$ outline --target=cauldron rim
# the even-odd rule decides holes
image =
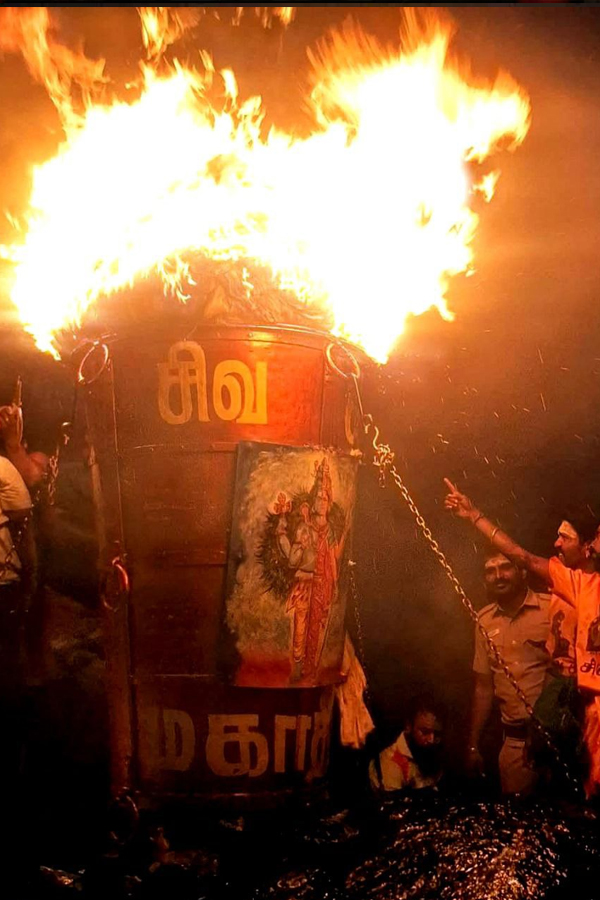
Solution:
[[[377,367],[377,363],[363,348],[349,340],[322,329],[286,324],[215,323],[197,322],[187,332],[182,333],[182,322],[178,319],[170,320],[166,318],[158,323],[155,319],[148,323],[138,323],[134,326],[122,328],[113,333],[95,334],[82,332],[80,341],[67,360],[72,365],[78,366],[82,355],[92,342],[104,343],[112,348],[120,348],[133,342],[174,341],[187,341],[249,340],[253,342],[271,343],[278,338],[285,343],[287,337],[295,346],[305,341],[309,347],[320,349],[331,343],[346,347],[359,362],[361,369]]]

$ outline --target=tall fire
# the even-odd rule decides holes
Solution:
[[[400,48],[386,47],[354,27],[329,35],[309,57],[311,66],[309,102],[315,122],[311,133],[301,137],[266,125],[260,96],[241,98],[233,70],[216,71],[210,55],[200,52],[198,69],[185,66],[171,49],[190,23],[181,17],[192,8],[139,8],[147,56],[133,100],[112,99],[102,63],[92,62],[63,47],[52,33],[50,14],[44,7],[4,11],[0,48],[21,51],[34,76],[45,85],[61,117],[65,137],[55,156],[34,170],[28,208],[15,224],[15,238],[0,254],[15,265],[11,295],[22,322],[42,349],[58,354],[56,334],[67,325],[80,325],[91,305],[154,272],[160,276],[166,292],[184,301],[194,286],[190,266],[194,257],[238,261],[244,291],[253,292],[253,266],[268,270],[275,288],[290,292],[307,311],[318,309],[330,319],[332,331],[362,345],[373,358],[384,362],[409,317],[434,307],[449,320],[448,291],[452,277],[473,268],[473,241],[478,221],[476,194],[490,201],[499,174],[484,167],[485,159],[503,147],[514,148],[526,137],[530,115],[529,98],[508,75],[500,74],[493,83],[475,82],[448,54],[453,29],[438,18],[406,14]],[[292,7],[269,8],[266,17],[291,22]]]

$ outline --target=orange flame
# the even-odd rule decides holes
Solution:
[[[33,78],[45,87],[63,122],[67,128],[76,128],[81,123],[74,109],[73,99],[74,87],[80,88],[83,102],[88,102],[98,87],[105,82],[103,60],[93,61],[66,48],[53,37],[49,13],[47,7],[28,7],[18,8],[6,7],[0,10],[0,51],[21,51]]]
[[[180,39],[188,29],[198,24],[200,17],[200,10],[187,7],[178,8],[168,7],[138,7],[141,22],[143,43],[149,60],[157,60],[161,58],[166,50]]]
[[[274,19],[279,19],[282,25],[286,27],[295,19],[296,7],[254,7],[255,14],[260,20],[264,28],[271,28]],[[245,11],[245,7],[236,7],[236,12],[233,21],[235,25],[239,25],[243,16]]]
[[[189,288],[187,262],[192,254],[228,260],[252,260],[269,268],[278,287],[292,291],[307,305],[329,310],[337,333],[361,344],[374,358],[384,361],[409,317],[436,306],[443,318],[451,319],[446,298],[450,277],[472,268],[472,242],[479,217],[469,205],[477,189],[493,193],[495,175],[476,182],[473,172],[484,158],[504,144],[516,147],[529,130],[529,99],[508,76],[500,75],[493,84],[473,84],[447,56],[452,29],[435,20],[421,26],[409,15],[402,49],[385,48],[356,28],[333,34],[310,57],[313,70],[310,100],[316,121],[313,133],[303,140],[273,128],[265,137],[260,97],[239,101],[234,73],[221,72],[225,102],[217,111],[206,97],[215,72],[206,54],[202,73],[175,62],[164,75],[147,64],[142,66],[143,90],[136,102],[90,103],[77,127],[65,116],[65,140],[55,157],[36,169],[22,237],[2,252],[16,267],[12,298],[24,323],[41,348],[55,352],[54,334],[68,323],[78,323],[91,303],[157,271],[168,289],[183,299]],[[159,57],[174,19],[143,16],[150,58]],[[48,51],[47,64],[56,66],[57,53]]]

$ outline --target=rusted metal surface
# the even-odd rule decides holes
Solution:
[[[327,766],[332,688],[262,690],[230,687],[220,679],[218,659],[235,480],[236,452],[239,441],[334,447],[348,453],[356,446],[358,419],[351,380],[341,378],[327,363],[325,351],[332,338],[321,333],[285,328],[205,327],[186,337],[168,332],[139,334],[110,342],[108,365],[86,390],[88,419],[99,476],[95,478],[105,595],[108,676],[114,795],[130,790],[146,797],[282,792],[324,776]],[[120,566],[124,566],[131,583],[127,591]]]

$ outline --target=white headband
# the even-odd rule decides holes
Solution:
[[[559,536],[563,535],[574,539],[579,540],[579,536],[571,524],[568,521],[564,520],[559,527],[558,532]]]

